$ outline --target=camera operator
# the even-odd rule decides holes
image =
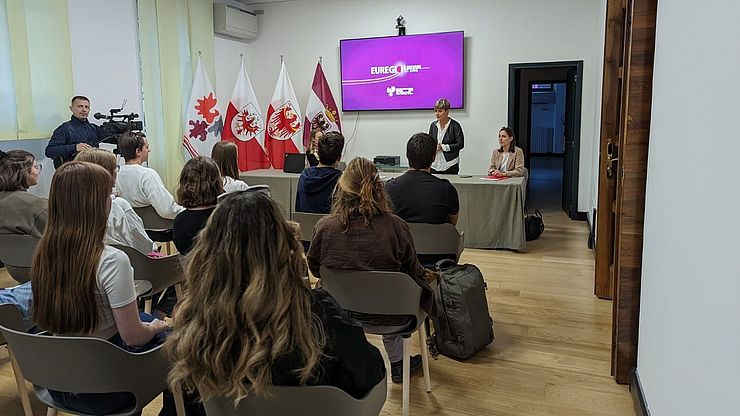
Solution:
[[[90,110],[90,100],[84,96],[74,96],[71,101],[70,109],[72,113],[72,118],[68,121],[63,123],[54,131],[45,151],[46,156],[53,159],[55,169],[67,161],[72,161],[77,153],[85,149],[93,147],[98,147],[98,143],[104,138],[100,127],[89,122],[87,118]]]

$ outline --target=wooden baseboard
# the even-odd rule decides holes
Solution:
[[[645,396],[641,386],[638,373],[636,369],[633,369],[631,377],[630,388],[635,410],[637,416],[650,416],[649,410]]]

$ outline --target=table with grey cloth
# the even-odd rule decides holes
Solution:
[[[465,248],[502,248],[518,250],[526,249],[524,221],[524,211],[526,192],[526,177],[521,177],[495,181],[485,180],[478,176],[463,178],[457,175],[437,175],[442,178],[448,179],[458,191],[460,206],[457,228],[464,233]],[[299,175],[270,169],[260,169],[241,173],[240,178],[250,185],[265,184],[270,186],[272,197],[281,205],[285,218],[292,218]],[[381,178],[386,181],[403,173],[398,172],[381,172]]]

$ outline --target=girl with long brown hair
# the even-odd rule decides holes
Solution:
[[[122,347],[136,347],[146,344],[169,327],[166,323],[156,320],[146,324],[140,320],[133,280],[133,271],[128,258],[124,253],[103,243],[111,200],[113,178],[105,169],[92,163],[72,161],[58,167],[52,180],[49,201],[49,221],[33,258],[31,277],[33,296],[33,317],[38,326],[55,334],[90,336],[109,340]],[[104,398],[79,394],[55,393],[55,398],[81,411],[94,408],[96,413],[106,413],[118,404],[114,394]]]
[[[246,191],[229,194],[220,201],[186,261],[185,270],[187,285],[174,317],[177,326],[164,345],[174,360],[169,382],[191,392],[199,391],[203,399],[224,396],[237,400],[248,394],[267,395],[271,385],[327,384],[336,386],[360,398],[385,375],[379,351],[368,343],[361,328],[346,321],[341,310],[330,295],[322,290],[311,290],[307,281],[302,248],[289,224],[285,221],[278,205],[263,193]]]
[[[313,275],[320,278],[320,267],[344,270],[365,270],[394,271],[406,273],[424,289],[422,304],[428,311],[431,307],[432,291],[427,280],[430,276],[418,261],[408,225],[400,218],[393,214],[376,167],[367,159],[358,157],[351,160],[336,186],[330,215],[323,218],[316,224],[307,257],[309,267]],[[384,345],[390,361],[393,382],[400,383],[402,378],[402,336],[383,336]],[[411,358],[412,372],[421,368],[421,356],[417,355]],[[406,323],[400,321],[397,325],[381,325],[385,327],[404,327]]]
[[[238,148],[233,142],[227,141],[219,141],[214,146],[212,150],[211,157],[217,164],[223,178],[223,184],[224,192],[233,192],[247,189],[248,185],[239,179],[238,156]]]
[[[494,150],[492,154],[490,166],[488,171],[489,175],[500,177],[519,177],[524,175],[524,159],[523,150],[516,146],[516,141],[512,128],[505,126],[499,130],[498,139],[500,147]]]

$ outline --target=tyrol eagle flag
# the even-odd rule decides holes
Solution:
[[[206,73],[200,55],[196,67],[193,85],[185,114],[185,124],[183,128],[183,145],[185,149],[185,159],[201,156],[210,156],[212,148],[220,139],[223,128],[223,123],[221,115],[217,107],[218,102],[211,84]]]
[[[238,166],[240,171],[244,171],[267,168],[270,166],[264,147],[265,123],[252,86],[243,61],[241,66],[232,95],[226,111],[225,124],[222,139],[233,142],[238,146]]]
[[[302,118],[293,87],[283,61],[275,89],[267,111],[265,143],[269,158],[272,165],[275,169],[282,169],[284,165],[284,154],[289,153],[303,153],[301,125]]]
[[[320,60],[316,67],[308,102],[306,109],[306,116],[304,120],[303,145],[307,148],[309,145],[311,131],[317,129],[321,130],[322,132],[335,131],[341,132],[341,126],[338,109],[329,86],[322,69]]]

